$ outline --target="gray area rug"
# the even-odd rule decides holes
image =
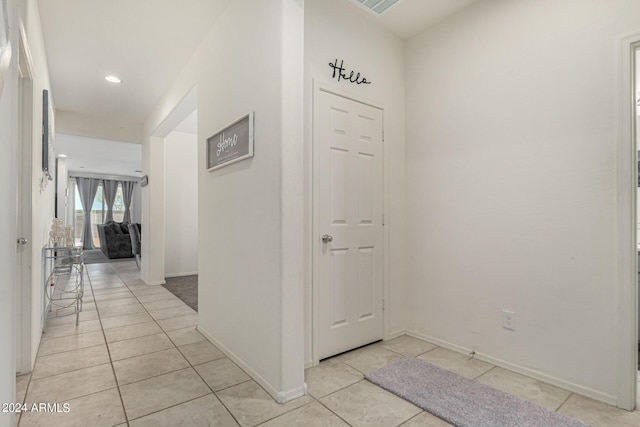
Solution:
[[[85,264],[111,263],[114,262],[135,261],[133,257],[128,258],[124,258],[110,259],[106,256],[104,254],[100,249],[92,249],[88,250],[83,250],[83,259]]]
[[[405,358],[365,375],[366,379],[446,421],[458,427],[588,427],[587,424],[561,414],[547,410],[532,403],[448,371],[416,358]]]
[[[165,278],[165,284],[163,286],[195,311],[198,311],[198,275],[191,275],[189,276],[183,276],[179,277]]]

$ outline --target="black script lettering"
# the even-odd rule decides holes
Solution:
[[[339,82],[342,79],[348,80],[349,82],[359,84],[372,84],[364,77],[361,78],[361,74],[351,70],[349,75],[344,67],[344,60],[340,61],[339,66],[336,58],[335,63],[329,63],[329,65],[333,70],[333,74],[332,78],[336,79],[336,77]]]

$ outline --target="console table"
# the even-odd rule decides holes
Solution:
[[[47,318],[76,314],[76,327],[79,322],[79,314],[82,310],[82,301],[84,290],[84,272],[83,251],[82,247],[55,247],[45,246],[42,250],[42,268],[44,280],[44,299],[43,332],[45,331]]]

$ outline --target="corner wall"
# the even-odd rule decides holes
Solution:
[[[311,235],[312,201],[313,103],[313,87],[314,81],[345,95],[369,102],[384,109],[385,203],[385,243],[389,256],[389,269],[384,272],[387,291],[385,307],[389,312],[389,323],[384,326],[387,338],[403,333],[406,327],[404,277],[405,272],[404,255],[405,180],[404,173],[405,149],[405,109],[404,44],[402,40],[377,26],[354,10],[354,6],[342,0],[305,0],[305,78],[304,82],[305,100],[305,218],[310,222],[304,223],[305,235],[305,362],[308,367],[312,362],[312,291],[311,242],[317,237]],[[333,71],[328,64],[337,60],[344,60],[345,66],[362,74],[373,83],[369,85],[358,85],[332,80]]]
[[[164,139],[165,183],[165,277],[171,277],[198,274],[198,182],[197,135],[178,132],[172,132]]]
[[[146,124],[143,151],[143,171],[150,171],[149,187],[164,178],[147,169],[157,138],[150,136],[193,87],[197,87],[198,133],[199,301],[198,328],[278,400],[282,402],[304,394],[302,307],[302,278],[300,265],[289,265],[283,254],[302,253],[302,235],[293,227],[285,233],[281,212],[286,211],[292,221],[302,221],[294,206],[302,206],[302,194],[284,181],[303,182],[295,164],[302,162],[295,150],[285,150],[292,144],[301,146],[302,134],[294,130],[292,134],[286,123],[302,123],[302,110],[290,111],[282,104],[285,98],[302,100],[302,88],[284,78],[283,66],[287,60],[302,65],[302,56],[288,40],[301,40],[302,2],[298,0],[236,0],[230,3],[162,99]],[[211,172],[205,170],[205,139],[249,111],[255,112],[255,157]],[[143,217],[155,224],[158,213],[152,209],[158,202],[149,189],[143,189]],[[142,273],[153,278],[151,268],[160,261],[151,247],[151,252],[142,253],[150,271]],[[283,150],[289,156],[283,169]],[[291,56],[283,57],[285,49]]]
[[[475,350],[480,357],[610,403],[616,403],[617,321],[616,224],[616,56],[620,38],[639,29],[640,2],[628,0],[560,0],[551,2],[486,0],[478,3],[408,42],[406,55],[407,73],[407,230],[407,283],[409,328],[415,334],[461,350]],[[502,329],[502,308],[516,312],[516,332]]]

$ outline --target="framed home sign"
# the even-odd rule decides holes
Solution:
[[[206,140],[206,170],[211,171],[254,156],[254,116],[253,111],[249,113],[236,120]]]

